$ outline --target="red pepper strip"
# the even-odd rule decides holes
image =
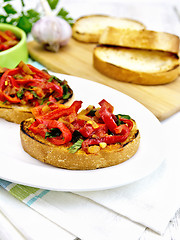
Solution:
[[[13,69],[9,69],[3,73],[3,74],[0,80],[0,89],[3,89],[4,88],[6,79],[8,75],[12,75],[11,76],[18,74],[20,70],[18,69],[20,68],[17,68]]]
[[[19,86],[14,78],[15,77],[9,76],[7,77],[10,79],[12,87],[16,87],[14,88],[19,89],[20,86]]]
[[[97,137],[104,137],[108,130],[107,126],[105,125],[107,124],[99,124],[99,127],[94,129],[91,124],[87,123],[81,128],[77,130],[79,130],[79,131],[84,137],[89,138],[95,135]]]
[[[48,136],[47,139],[47,140],[52,143],[56,145],[61,145],[67,143],[72,140],[72,135],[70,131],[65,125],[64,123],[54,120],[41,120],[37,119],[29,128],[34,134],[38,134],[45,138],[45,136],[46,132],[52,128],[57,128],[62,132],[61,136],[49,138]]]
[[[112,144],[124,142],[127,138],[129,135],[128,131],[126,134],[122,135],[110,135],[100,138],[96,138],[86,139],[82,144],[82,148],[85,152],[89,146],[92,145],[97,145],[102,142],[104,142],[108,144]]]
[[[63,96],[63,88],[61,86],[54,83],[49,82],[46,84],[46,88],[49,89],[51,88],[53,91],[56,91],[57,95],[55,96],[59,98]]]
[[[17,96],[13,97],[12,97],[8,95],[3,92],[3,94],[6,100],[7,100],[11,103],[19,103],[21,101]]]
[[[33,73],[35,73],[39,76],[46,79],[47,81],[51,76],[49,74],[44,71],[40,70],[33,66],[29,64],[27,64],[27,65]]]
[[[44,115],[39,117],[40,119],[44,119],[55,120],[59,119],[60,117],[69,115],[74,112],[75,113],[77,113],[80,108],[81,108],[82,102],[83,101],[74,101],[70,107],[69,108],[61,109],[60,108],[56,109],[55,110],[48,113]]]
[[[129,136],[130,131],[129,127],[125,124],[124,124],[117,126],[114,130],[115,134],[119,134],[124,135],[128,134]]]
[[[54,103],[56,103],[57,102],[55,98],[51,95],[49,97],[49,102]]]
[[[9,49],[10,47],[4,44],[0,44],[0,51],[3,51]]]
[[[105,106],[110,113],[113,113],[114,107],[104,99],[100,101],[99,104],[101,106]]]
[[[46,104],[35,107],[31,110],[34,117],[36,118],[41,116],[47,114],[47,112],[49,112],[59,108],[68,108],[62,104],[52,103],[51,103],[48,105]],[[43,110],[44,106],[46,110],[44,112]]]
[[[62,136],[50,138],[47,138],[50,142],[56,145],[60,145],[70,142],[72,139],[72,135],[70,131],[66,126],[64,123],[54,120],[50,120],[49,122],[48,120],[49,124],[48,127],[51,128],[57,128],[62,132]]]
[[[129,120],[131,119],[120,118],[119,116],[119,120],[124,122],[124,123],[128,125],[129,130],[131,131],[131,130],[133,126],[133,121]]]
[[[17,79],[16,82],[21,85],[24,85],[29,86],[27,85],[41,87],[43,90],[46,89],[48,90],[51,89],[57,93],[56,96],[57,97],[62,97],[63,95],[63,90],[61,86],[54,83],[44,81],[43,79],[38,79],[32,78],[34,79]]]
[[[102,105],[99,111],[99,113],[102,119],[107,126],[110,131],[113,132],[114,132],[114,130],[117,126],[117,125],[114,119],[113,118],[112,113],[109,112],[105,104],[103,105]]]
[[[45,124],[37,119],[37,120],[30,125],[29,130],[33,132],[34,134],[38,134],[44,138],[45,138],[45,135],[47,131],[47,128]]]
[[[1,89],[0,90],[0,101],[4,102],[6,100]]]
[[[94,129],[91,124],[87,123],[86,123],[83,128],[79,129],[79,131],[83,136],[87,138],[91,136],[94,130]]]
[[[107,135],[108,129],[106,125],[107,124],[99,124],[99,127],[95,129],[94,130],[94,131],[92,135],[94,136],[95,135],[97,137],[104,137],[105,135],[106,133]]]

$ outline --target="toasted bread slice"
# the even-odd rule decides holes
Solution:
[[[13,122],[19,124],[24,120],[28,118],[32,117],[31,109],[30,107],[26,107],[15,105],[8,105],[0,102],[0,118],[2,118],[8,121]]]
[[[51,143],[39,135],[34,135],[28,128],[34,121],[33,117],[22,122],[20,126],[20,133],[21,141],[23,148],[28,154],[37,159],[43,162],[57,167],[62,168],[73,170],[90,170],[99,168],[103,168],[116,165],[121,163],[127,160],[133,156],[137,151],[139,147],[140,139],[140,134],[135,121],[133,121],[134,125],[129,136],[124,143],[117,143],[112,145],[108,145],[106,148],[102,149],[96,154],[88,154],[81,149],[74,153],[70,153],[67,149],[72,145],[68,144],[59,146],[57,146]]]
[[[172,53],[157,51],[146,50],[134,49],[119,47],[111,47],[102,45],[98,45],[94,50],[93,55],[93,63],[95,68],[102,73],[107,76],[111,78],[125,82],[129,82],[138,84],[149,85],[156,85],[163,84],[171,82],[177,78],[179,70],[179,61],[177,55]]]
[[[100,37],[104,30],[107,26],[113,26],[117,28],[126,29],[138,29],[136,30],[144,29],[145,27],[142,23],[131,19],[112,17],[113,16],[99,15],[90,15],[82,17],[78,19],[77,19],[72,28],[72,36],[77,40],[88,43],[96,43],[98,42]]]
[[[140,30],[132,29],[120,29],[112,27],[107,27],[102,34],[99,40],[99,44],[118,46],[134,48],[146,49],[151,50],[158,50],[170,52],[177,54],[178,54],[179,50],[179,37],[175,35],[163,32],[152,31],[144,29]]]

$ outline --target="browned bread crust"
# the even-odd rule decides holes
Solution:
[[[178,77],[179,73],[179,60],[176,54],[166,52],[135,49],[119,47],[101,45],[97,45],[93,52],[93,63],[95,68],[100,72],[109,77],[120,81],[133,83],[137,84],[148,85],[157,85],[169,83],[173,81]]]
[[[79,150],[75,153],[69,153],[68,148],[72,145],[66,144],[67,145],[56,146],[52,144],[40,136],[35,135],[27,128],[33,123],[34,119],[31,118],[26,120],[21,123],[20,128],[20,132],[21,142],[23,147],[25,151],[33,157],[45,163],[58,167],[73,170],[89,170],[117,165],[127,160],[133,156],[137,151],[139,146],[140,140],[140,134],[138,129],[134,120],[133,119],[134,125],[129,136],[126,141],[120,144],[118,143],[113,145],[109,145],[105,148],[100,150],[97,154],[89,154],[85,153],[82,149]]]
[[[132,19],[124,18],[120,18],[104,15],[86,15],[88,16],[84,16],[77,19],[72,28],[72,37],[79,41],[89,43],[98,43],[100,37],[104,30],[107,26],[115,26],[121,28],[143,29],[146,27],[140,22]]]
[[[179,50],[179,37],[175,35],[169,33],[153,31],[148,30],[144,29],[140,30],[132,29],[120,29],[113,27],[107,27],[102,34],[99,40],[99,44],[127,47],[154,50],[159,50],[173,53],[178,54]]]
[[[2,118],[8,121],[13,122],[19,124],[24,120],[33,116],[31,112],[30,108],[25,108],[25,107],[23,108],[22,106],[22,108],[18,106],[14,107],[16,106],[9,106],[5,104],[0,103],[0,118]]]

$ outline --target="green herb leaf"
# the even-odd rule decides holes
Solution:
[[[120,116],[122,118],[129,119],[130,121],[131,117],[129,115],[119,114],[117,115]]]
[[[31,9],[27,11],[27,15],[26,16],[30,19],[28,20],[32,23],[34,23],[40,19],[40,14],[36,11],[33,9]]]
[[[95,114],[97,110],[95,109],[91,109],[89,113],[86,115],[91,116],[95,116]]]
[[[71,94],[68,90],[68,89],[67,85],[64,85],[62,86],[63,90],[63,99],[68,99]]]
[[[129,119],[130,121],[131,117],[129,115],[119,114],[117,115],[115,115],[117,119],[117,124],[118,126],[122,124],[124,124],[124,122],[120,120],[119,121],[119,116],[120,118]]]
[[[83,142],[83,139],[80,139],[76,142],[69,148],[68,149],[70,153],[74,153],[78,151],[81,147]]]
[[[24,98],[23,97],[23,96],[25,89],[21,89],[23,90],[17,92],[17,97],[20,99]]]
[[[53,78],[55,80],[60,80],[55,76],[51,75],[51,76],[48,80],[48,82],[52,82]]]
[[[46,132],[45,136],[45,140],[47,138],[51,138],[60,136],[62,132],[61,132],[59,128],[51,128],[50,130]]]
[[[24,8],[25,5],[24,0],[21,0],[21,3]]]
[[[7,22],[6,19],[7,21],[7,16],[0,15],[0,23],[6,23]]]
[[[40,99],[41,99],[37,94],[35,91],[31,90],[30,92],[32,93],[35,98]]]
[[[24,15],[20,18],[19,19],[19,23],[18,21],[17,27],[21,28],[22,29],[27,33],[31,32],[32,24],[29,20],[30,19],[26,16]]]
[[[61,8],[57,15],[58,16],[62,17],[64,20],[65,20],[72,26],[74,22],[73,17],[72,19],[69,15],[69,11],[68,13],[64,8]]]
[[[49,5],[52,10],[54,10],[56,7],[59,1],[60,0],[47,0]]]
[[[7,14],[16,14],[17,12],[12,6],[11,4],[8,4],[3,7],[3,8]]]

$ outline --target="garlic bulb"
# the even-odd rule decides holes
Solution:
[[[32,35],[36,41],[40,43],[48,50],[56,52],[58,51],[60,47],[66,45],[72,35],[72,30],[70,25],[63,19],[59,17],[53,16],[45,16],[39,20],[35,23],[32,29]]]

